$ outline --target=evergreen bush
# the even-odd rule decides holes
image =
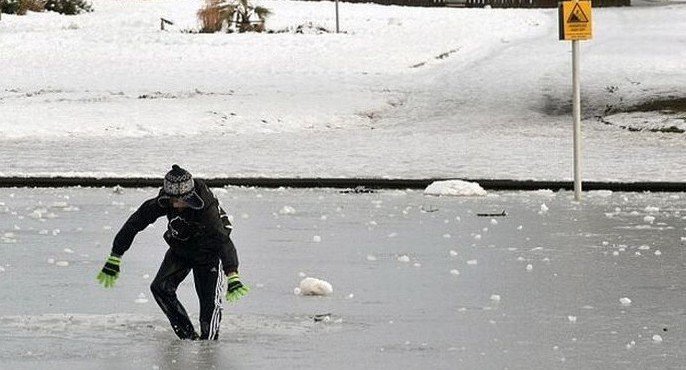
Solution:
[[[61,14],[68,15],[75,15],[80,14],[86,12],[93,12],[92,5],[85,0],[47,0],[45,6],[45,10],[57,12]]]

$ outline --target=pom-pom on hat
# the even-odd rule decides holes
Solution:
[[[204,203],[202,199],[196,192],[192,175],[187,171],[176,164],[174,164],[169,172],[165,176],[163,184],[163,194],[159,199],[168,199],[172,197],[178,198],[188,203],[191,208],[196,209],[201,209],[204,207]]]

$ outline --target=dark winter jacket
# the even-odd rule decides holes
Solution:
[[[201,209],[186,208],[180,212],[173,208],[168,197],[161,190],[158,196],[144,202],[129,218],[115,237],[113,244],[112,253],[118,255],[123,255],[130,247],[136,234],[154,222],[160,217],[166,215],[168,222],[167,229],[163,236],[165,240],[173,252],[193,264],[200,264],[212,262],[218,256],[221,260],[225,274],[237,271],[238,265],[238,257],[233,243],[230,238],[232,226],[224,210],[220,207],[217,199],[202,180],[194,179],[195,190],[202,200],[204,204]]]

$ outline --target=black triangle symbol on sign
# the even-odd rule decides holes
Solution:
[[[583,11],[578,3],[577,3],[573,9],[567,21],[567,23],[587,23],[589,22],[587,17]]]

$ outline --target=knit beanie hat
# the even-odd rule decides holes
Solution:
[[[201,209],[204,207],[204,203],[202,199],[196,192],[192,175],[187,171],[176,164],[174,164],[171,170],[166,174],[164,179],[161,199],[167,199],[173,197],[181,199],[190,205],[190,207],[194,209]]]

